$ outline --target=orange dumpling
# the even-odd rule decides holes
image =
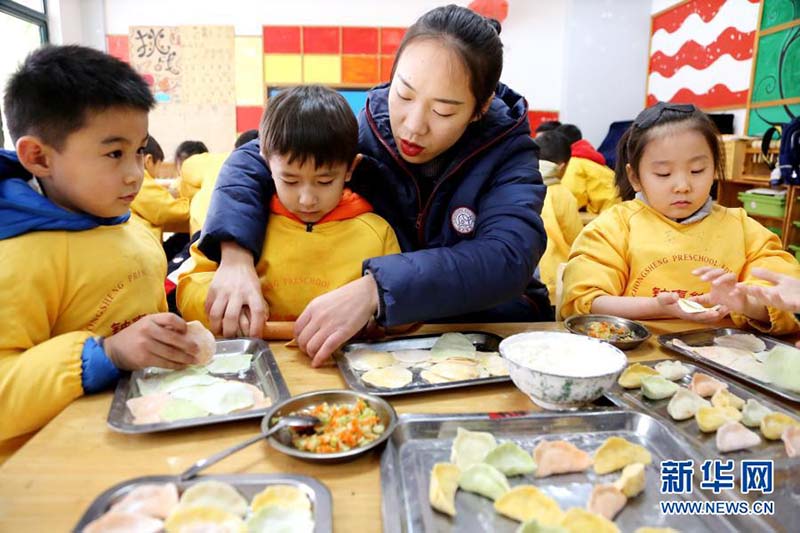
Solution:
[[[535,448],[533,452],[533,456],[537,466],[536,477],[546,477],[550,475],[577,472],[581,472],[592,466],[592,460],[590,455],[568,442],[564,441],[542,441]]]
[[[706,374],[697,372],[692,377],[689,389],[696,393],[702,397],[709,397],[714,395],[718,391],[722,389],[727,389],[728,385]]]

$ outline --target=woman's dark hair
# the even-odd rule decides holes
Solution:
[[[701,134],[707,142],[712,154],[715,174],[719,180],[724,180],[725,156],[721,143],[718,130],[713,121],[704,113],[691,104],[672,104],[660,102],[642,111],[631,126],[622,136],[617,147],[618,156],[615,171],[616,184],[623,200],[634,199],[635,192],[627,176],[626,166],[629,164],[638,177],[640,163],[645,147],[654,137],[662,132],[661,127],[667,125],[693,129]]]
[[[406,47],[413,42],[426,39],[439,40],[460,57],[468,73],[471,92],[476,100],[474,115],[479,116],[483,106],[495,90],[500,79],[503,63],[503,46],[499,36],[501,29],[500,23],[493,19],[488,19],[467,8],[451,4],[446,6],[439,7],[427,12],[408,28],[398,49],[392,71],[393,78],[398,61]]]
[[[287,156],[290,164],[297,159],[302,166],[308,159],[313,159],[315,167],[319,168],[339,163],[351,164],[357,154],[358,132],[358,124],[355,115],[344,97],[335,90],[319,85],[304,85],[282,91],[275,96],[270,98],[261,119],[259,131],[260,148],[265,160],[271,154]]]
[[[152,135],[150,135],[144,148],[144,152],[146,155],[150,155],[155,163],[163,162],[165,156],[163,151],[159,143],[155,139]]]
[[[174,161],[176,165],[181,165],[183,161],[194,155],[205,153],[209,151],[206,145],[200,141],[187,140],[180,143],[176,149]]]

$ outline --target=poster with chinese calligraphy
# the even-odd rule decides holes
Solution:
[[[160,103],[176,102],[180,101],[181,85],[181,50],[180,35],[177,28],[173,27],[156,26],[142,27],[129,27],[129,49],[130,63],[147,81],[151,85],[156,101]]]

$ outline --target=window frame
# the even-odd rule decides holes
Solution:
[[[25,21],[38,26],[40,35],[41,44],[45,44],[49,43],[49,32],[47,10],[47,1],[43,2],[44,11],[40,12],[17,3],[11,0],[0,0],[0,12],[4,13],[8,15]]]

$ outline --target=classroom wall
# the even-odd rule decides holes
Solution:
[[[597,147],[604,138],[612,121],[632,119],[643,107],[645,99],[645,83],[647,71],[650,15],[650,5],[640,0],[570,0],[566,14],[563,82],[561,100],[561,121],[576,123],[581,129],[585,138]]]
[[[531,108],[558,111],[562,119],[579,124],[590,142],[600,144],[611,121],[631,118],[643,107],[649,39],[650,13],[676,2],[668,0],[509,0],[509,17],[503,23],[502,39],[506,48],[503,81],[526,96]],[[234,25],[236,35],[260,35],[262,25],[279,25],[408,26],[423,12],[445,2],[433,0],[405,0],[401,2],[377,2],[373,0],[350,0],[339,2],[328,0],[237,0],[231,3],[212,0],[48,0],[59,5],[63,14],[54,35],[54,42],[79,42],[103,48],[96,37],[108,34],[127,34],[129,25],[186,25],[199,24]],[[456,0],[459,5],[468,5],[468,0]]]

